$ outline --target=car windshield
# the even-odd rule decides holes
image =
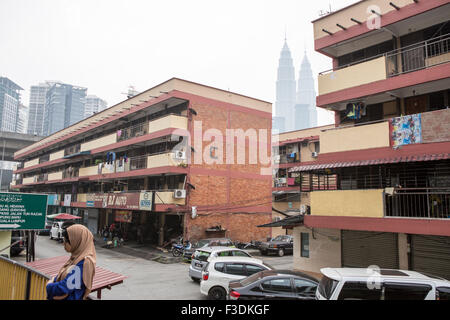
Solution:
[[[325,276],[324,275],[319,284],[318,290],[320,294],[321,295],[328,300],[330,299],[338,283],[338,281],[331,279]]]
[[[210,241],[208,240],[200,240],[196,242],[195,247],[203,247],[209,244]]]
[[[201,261],[205,261],[205,263],[210,255],[210,253],[209,252],[201,251],[197,250],[194,254],[194,259]]]
[[[290,238],[289,237],[280,235],[281,236],[278,236],[271,241],[280,241],[289,242]]]

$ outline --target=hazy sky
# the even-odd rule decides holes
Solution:
[[[0,75],[8,77],[22,87],[22,102],[28,106],[30,86],[49,80],[59,80],[63,82],[88,88],[88,94],[94,94],[106,100],[109,107],[124,100],[128,86],[133,85],[137,91],[142,91],[173,77],[177,77],[261,99],[274,103],[278,61],[286,32],[298,78],[298,70],[306,47],[316,80],[318,73],[331,68],[331,60],[325,56],[314,52],[312,21],[319,17],[319,11],[331,8],[335,10],[355,2],[357,0],[271,0],[125,0],[0,0]],[[325,111],[319,113],[319,126],[333,121],[333,117]]]

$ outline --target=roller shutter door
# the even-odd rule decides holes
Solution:
[[[421,235],[411,235],[411,269],[420,272],[424,272],[445,278],[450,280],[450,237]]]
[[[375,265],[381,268],[394,269],[398,269],[399,264],[398,257],[398,234],[392,233],[358,231],[342,230],[342,267],[367,267],[371,265]]]

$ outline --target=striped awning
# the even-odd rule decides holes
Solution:
[[[321,170],[326,169],[346,167],[350,167],[363,166],[384,164],[406,162],[429,161],[450,159],[450,153],[442,153],[440,154],[412,155],[378,159],[363,160],[343,162],[338,162],[320,163],[302,166],[297,166],[290,169],[289,168],[289,172],[299,172]]]

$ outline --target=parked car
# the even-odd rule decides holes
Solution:
[[[273,270],[274,268],[262,261],[263,260],[247,257],[219,257],[213,258],[207,263],[202,271],[202,277],[200,285],[200,292],[204,295],[208,296],[209,299],[218,300],[222,300],[226,299],[228,292],[229,282],[235,280],[240,280],[260,271],[267,270]]]
[[[195,242],[192,242],[192,245],[190,249],[184,251],[184,253],[183,257],[188,260],[190,261],[194,252],[198,249],[200,248],[216,246],[234,247],[234,245],[232,241],[228,238],[208,238],[206,239],[202,239]]]
[[[62,228],[63,222],[59,221],[55,222],[54,222],[50,231],[50,239],[53,239],[62,240]]]
[[[10,255],[13,256],[18,256],[25,248],[25,235],[24,231],[19,230],[15,230],[11,232],[11,244],[15,244],[10,247]]]
[[[301,272],[285,270],[270,270],[259,272],[239,281],[230,281],[228,291],[229,293],[228,298],[231,300],[245,300],[256,299],[260,300],[264,299],[315,300],[315,294],[319,281],[313,277]]]
[[[276,253],[279,257],[283,256],[288,253],[293,253],[293,236],[289,235],[280,235],[267,242],[262,242],[259,247],[259,251],[260,251],[262,255],[266,255],[270,253]]]
[[[450,281],[444,279],[433,275],[406,270],[382,269],[356,268],[324,268],[320,270],[323,275],[316,292],[316,298],[320,300],[450,300]]]
[[[196,250],[192,255],[191,260],[191,264],[189,268],[189,275],[193,281],[200,281],[202,276],[202,270],[203,268],[211,258],[219,257],[224,256],[237,256],[250,257],[252,256],[245,251],[240,249],[230,247],[218,246],[211,247],[206,247]]]

